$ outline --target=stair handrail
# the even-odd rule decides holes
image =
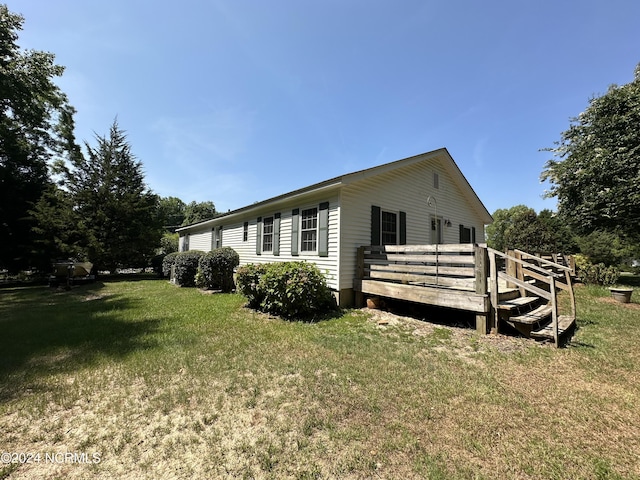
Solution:
[[[575,268],[568,267],[542,258],[517,249],[513,251],[530,259],[534,259],[541,263],[563,271],[565,279],[565,284],[560,283],[560,288],[569,292],[571,310],[573,319],[576,319],[576,301],[572,283],[572,274],[575,275]]]
[[[514,251],[528,258],[537,260],[542,264],[548,265],[561,270],[566,271],[573,271],[570,267],[551,261],[535,255],[533,255],[518,249],[514,249]]]
[[[489,254],[491,282],[491,298],[494,314],[494,325],[492,331],[497,334],[499,322],[497,305],[499,297],[498,292],[498,276],[517,285],[549,301],[552,309],[552,326],[554,334],[554,341],[558,346],[558,307],[556,295],[556,279],[553,273],[519,258],[513,256],[488,247],[487,250]],[[535,286],[531,285],[524,281],[505,272],[498,272],[496,266],[496,256],[517,262],[530,269],[544,272],[547,275],[541,275],[550,286],[549,292]]]

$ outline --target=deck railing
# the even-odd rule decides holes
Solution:
[[[357,253],[356,296],[356,305],[363,305],[363,293],[386,296],[424,303],[468,310],[485,315],[488,311],[487,281],[488,265],[486,247],[472,244],[442,244],[438,245],[407,245],[365,246],[359,248]]]
[[[478,257],[484,258],[483,248],[472,244],[442,244],[440,245],[404,245],[366,246],[358,248],[358,263],[361,270],[359,277],[364,278],[391,281],[425,286],[431,285],[440,287],[476,291],[476,269]]]

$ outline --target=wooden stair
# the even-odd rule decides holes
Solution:
[[[491,287],[491,295],[490,299],[493,310],[493,322],[492,331],[498,333],[501,325],[509,326],[526,337],[540,339],[552,339],[557,347],[562,343],[562,336],[569,332],[575,324],[576,312],[575,298],[572,283],[573,266],[568,266],[557,262],[562,258],[555,253],[550,260],[518,250],[509,250],[506,254],[488,247]],[[561,306],[558,299],[559,294],[567,295],[562,301],[562,309],[567,311],[567,302],[572,315],[560,315]],[[500,290],[498,280],[505,282],[510,296],[503,296],[504,290]]]
[[[571,316],[567,315],[563,315],[558,317],[558,333],[559,337],[561,337],[575,326],[575,319]],[[537,330],[532,330],[529,335],[533,338],[545,339],[549,339],[553,340],[554,338],[553,328],[551,323],[550,323],[542,327]]]
[[[540,300],[538,297],[517,297],[519,298],[503,301],[497,306],[501,313],[500,318],[509,325],[526,337],[540,339],[554,339],[552,319],[553,309],[549,303],[537,305]],[[575,319],[571,316],[560,316],[558,319],[558,335],[561,336],[572,328],[575,324]]]

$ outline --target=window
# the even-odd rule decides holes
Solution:
[[[274,217],[266,217],[263,221],[263,231],[262,252],[269,252],[273,251],[273,244],[274,222]]]
[[[371,245],[405,245],[407,242],[407,214],[403,211],[384,211],[380,206],[371,205]]]
[[[381,225],[382,235],[382,245],[397,245],[397,214],[390,212],[382,211]]]
[[[459,239],[460,243],[475,243],[475,227],[466,227],[460,223],[459,230]]]
[[[301,215],[301,251],[306,252],[315,252],[317,249],[317,238],[318,216],[318,208],[312,208],[310,209],[302,210]]]
[[[220,226],[216,228],[215,243],[215,248],[221,248],[222,246],[222,236],[223,228],[224,227]]]
[[[248,240],[248,227],[249,223],[248,222],[244,222],[243,227],[243,242],[247,242]]]

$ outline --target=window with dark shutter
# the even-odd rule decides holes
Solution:
[[[381,225],[382,245],[397,245],[397,231],[398,233],[397,217],[396,213],[383,211],[382,210]]]
[[[273,239],[274,223],[274,217],[264,217],[262,224],[262,252],[273,252],[273,245],[274,237]]]
[[[310,209],[302,210],[300,227],[301,237],[300,248],[301,252],[315,252],[317,249],[318,225],[318,208],[312,208]]]

